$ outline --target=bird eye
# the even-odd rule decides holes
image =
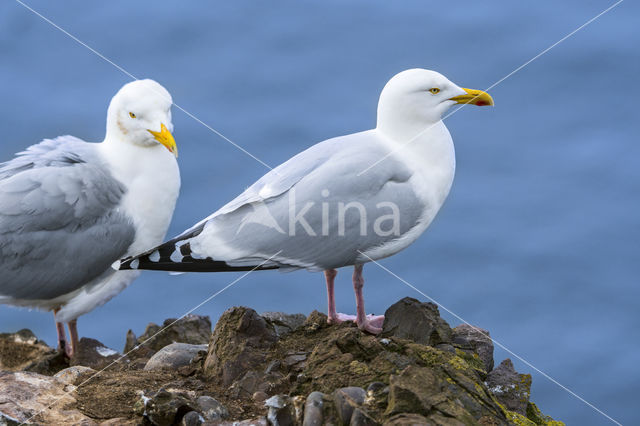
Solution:
[[[136,118],[136,116],[133,112],[129,112],[129,116],[132,118]]]
[[[435,87],[430,89],[429,88],[429,92],[433,94],[436,94],[440,92],[440,89]]]

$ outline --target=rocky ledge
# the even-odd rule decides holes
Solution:
[[[212,334],[210,318],[192,315],[179,320],[169,319],[161,326],[151,323],[139,338],[129,330],[123,355],[92,339],[83,338],[78,356],[71,360],[66,359],[38,339],[28,330],[0,335],[0,425],[31,424],[131,425],[138,424],[169,425],[378,425],[563,425],[545,415],[529,400],[531,375],[517,373],[508,358],[494,368],[493,345],[487,331],[466,324],[451,328],[440,316],[436,305],[405,297],[387,310],[382,335],[374,336],[361,332],[351,323],[328,326],[325,314],[314,311],[307,317],[301,314],[267,313],[260,314],[247,307],[232,307],[220,317]]]

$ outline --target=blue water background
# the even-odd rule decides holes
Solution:
[[[619,421],[630,424],[637,420],[640,275],[640,152],[638,104],[640,97],[639,5],[628,0],[489,91],[497,102],[495,108],[465,108],[445,121],[456,141],[458,172],[450,197],[429,230],[408,250],[381,263],[472,324],[488,329],[495,339]],[[270,165],[276,165],[317,141],[374,127],[377,97],[386,80],[403,69],[417,67],[436,69],[463,87],[485,89],[611,5],[610,1],[522,2],[328,1],[234,2],[66,1],[31,0],[28,4],[136,76],[151,77],[165,85],[179,104]],[[130,78],[18,4],[8,0],[0,4],[0,160],[42,139],[68,133],[92,141],[102,140],[107,101]],[[174,235],[221,206],[266,172],[266,168],[181,112],[174,109],[175,136],[179,146],[183,186],[169,234]],[[127,328],[141,334],[146,324],[181,315],[235,279],[239,274],[169,276],[149,271],[113,301],[80,318],[79,331],[121,351]],[[309,313],[313,309],[325,310],[326,301],[322,275],[303,272],[290,273],[264,272],[249,275],[196,311],[216,319],[228,307],[245,304],[259,311],[274,310]],[[605,418],[515,358],[516,369],[533,375],[532,399],[548,414],[574,425],[608,424]],[[374,264],[365,267],[367,311],[380,313],[403,296],[423,297]],[[55,339],[52,314],[0,306],[0,333],[27,327],[52,345]],[[337,305],[342,312],[355,311],[349,270],[338,274]],[[510,355],[498,347],[495,354],[497,362]],[[442,313],[453,326],[461,321]]]

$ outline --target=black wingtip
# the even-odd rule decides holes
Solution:
[[[170,241],[139,255],[128,257],[114,263],[114,269],[123,270],[152,270],[172,272],[224,272],[278,269],[278,265],[261,265],[231,266],[224,261],[216,260],[211,258],[201,259],[192,257],[192,253],[189,241],[183,244],[177,245],[172,241]]]
[[[134,270],[138,269],[138,267],[137,263],[139,263],[138,259],[133,257],[128,257],[117,261],[112,264],[112,268],[116,270]]]

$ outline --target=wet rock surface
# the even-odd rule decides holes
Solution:
[[[87,424],[222,425],[406,425],[423,424],[446,425],[505,425],[510,424],[561,425],[542,413],[529,399],[531,380],[530,375],[517,373],[508,359],[493,370],[493,346],[485,331],[464,324],[453,329],[440,317],[436,305],[405,298],[390,307],[386,314],[383,336],[365,334],[351,323],[328,325],[324,314],[315,311],[305,318],[300,314],[267,313],[263,316],[247,307],[230,308],[220,317],[213,332],[206,317],[187,317],[174,334],[167,338],[158,336],[135,351],[138,355],[121,358],[119,353],[109,354],[98,341],[84,338],[86,352],[94,355],[80,357],[52,368],[57,353],[26,331],[0,335],[0,394],[0,424],[24,421],[36,413],[35,422]],[[129,331],[125,350],[131,349],[159,331],[161,327],[151,324],[139,339]],[[96,376],[101,360],[96,354],[102,358],[117,357],[117,361]],[[27,370],[37,364],[46,375],[9,369]],[[40,413],[56,397],[62,402]]]

